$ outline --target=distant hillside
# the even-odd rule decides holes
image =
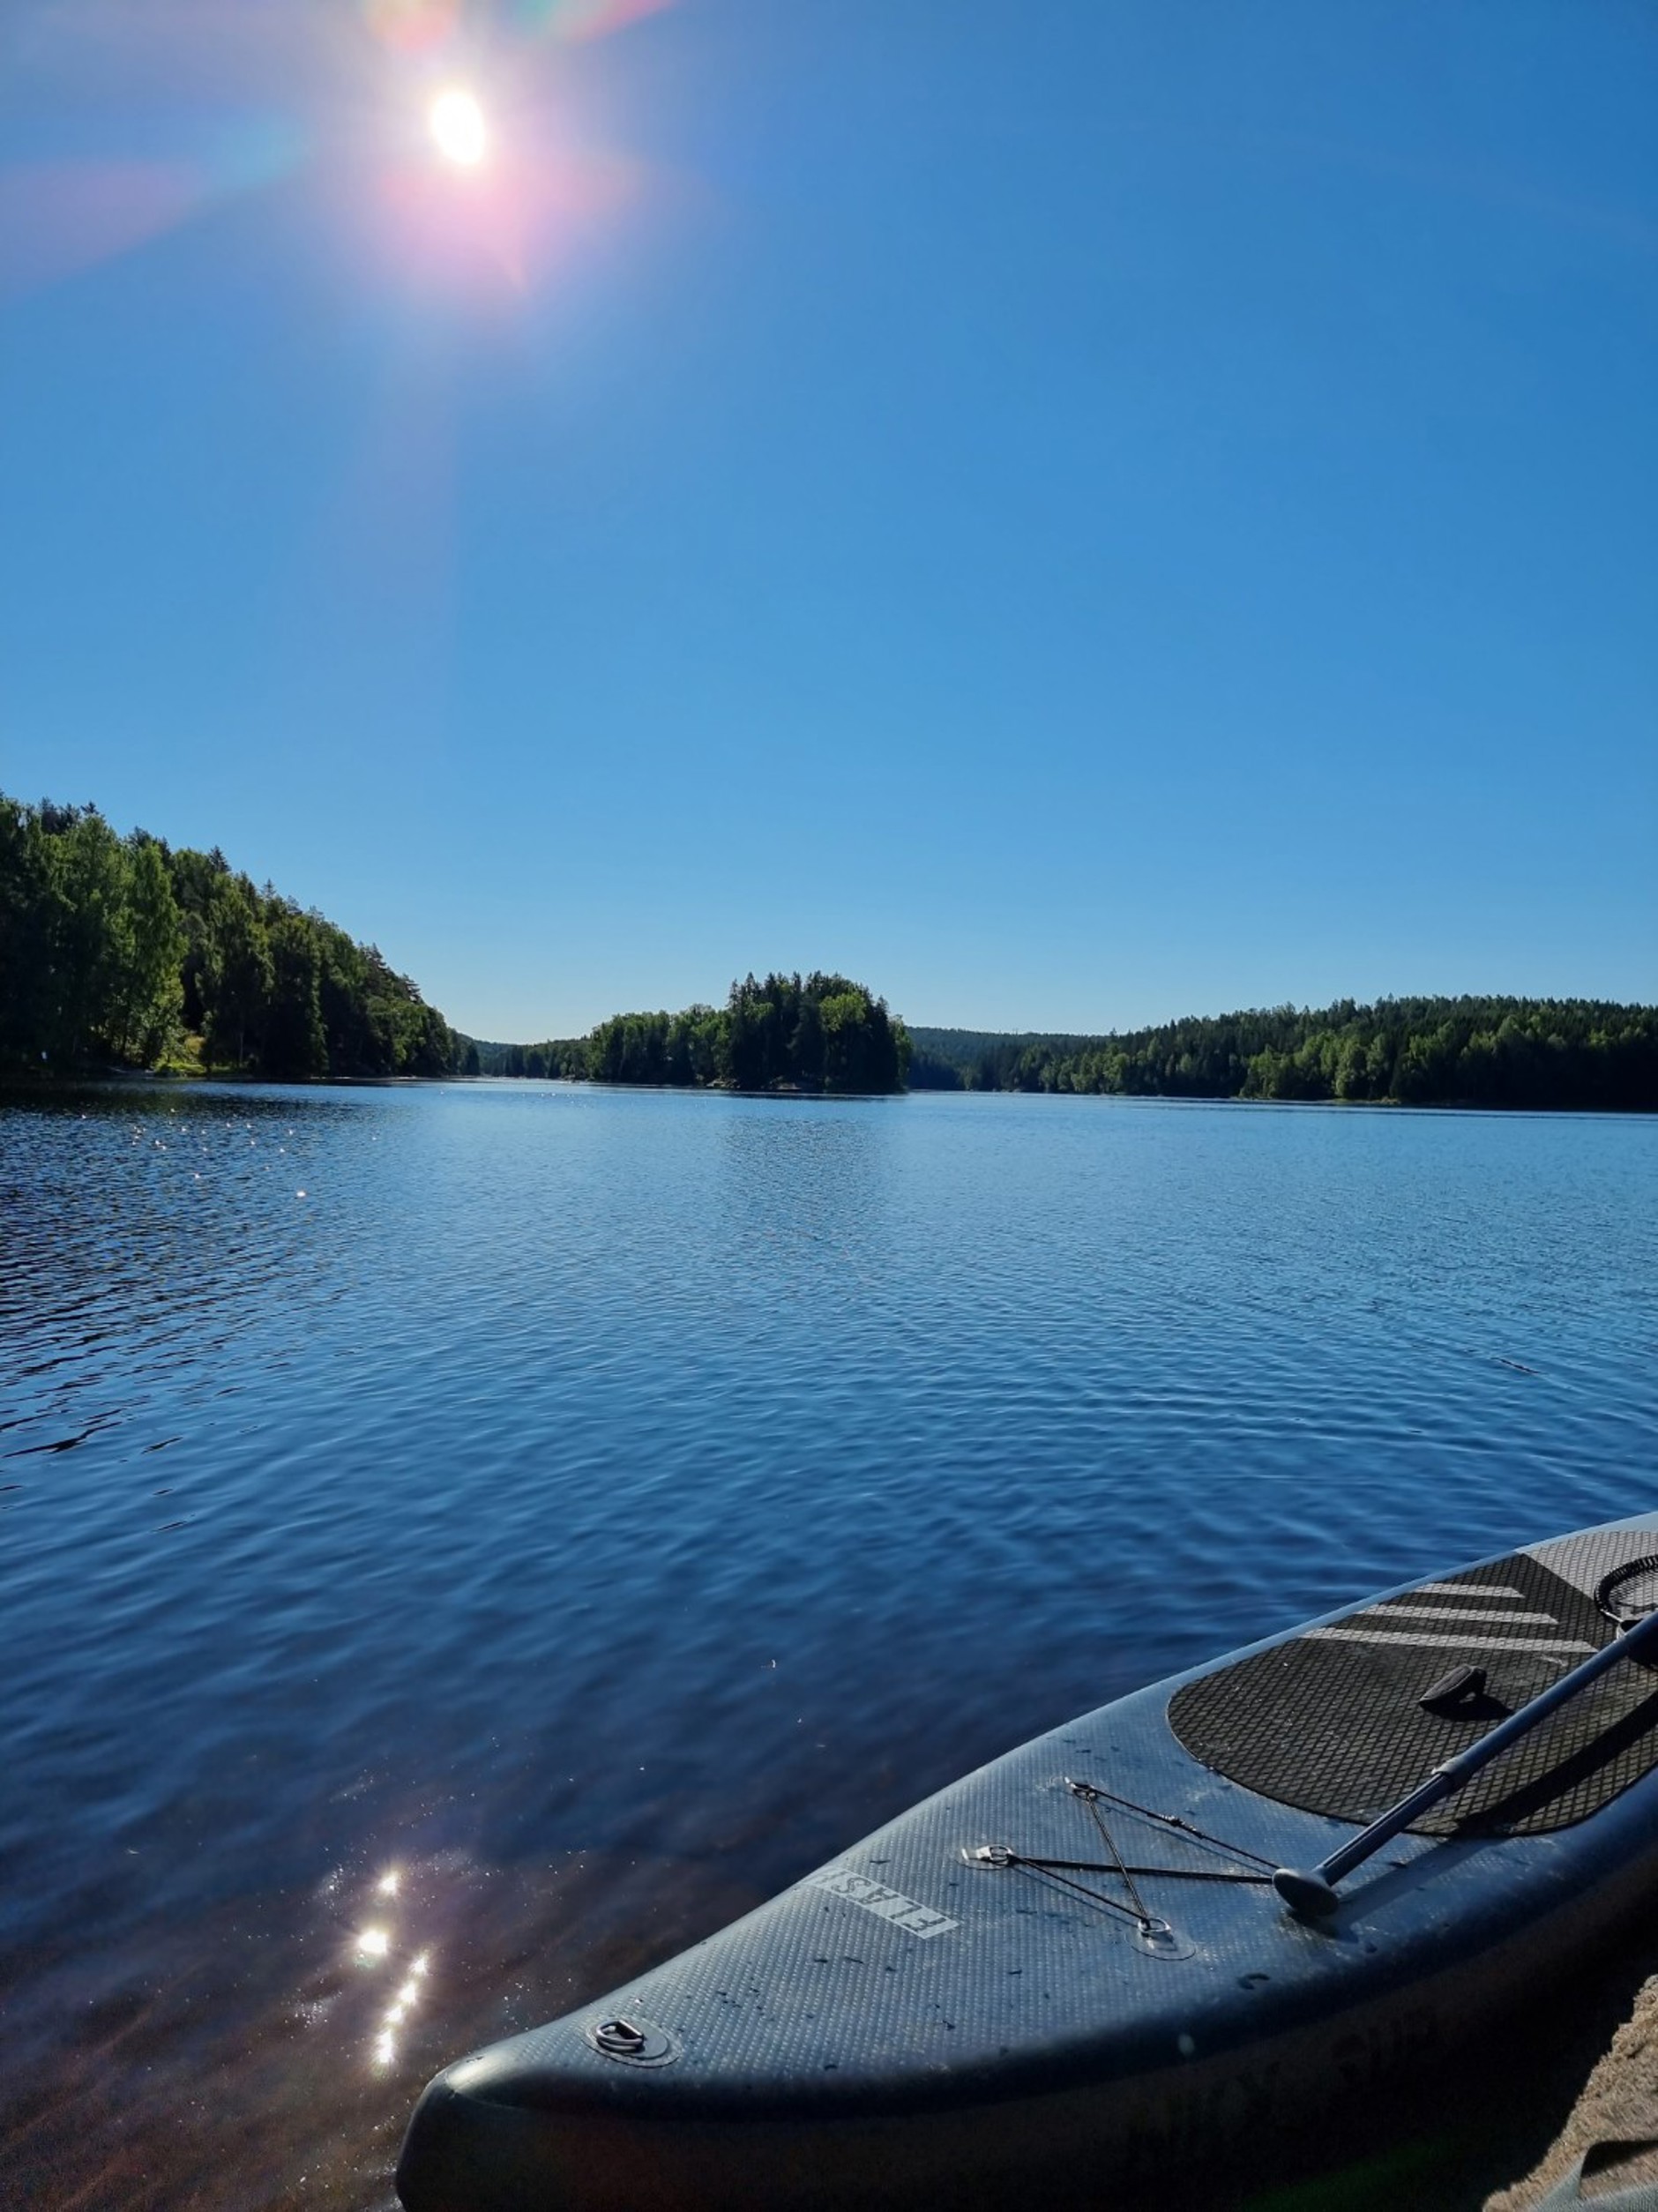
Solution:
[[[1186,1019],[1145,1029],[1093,1037],[912,1028],[911,1087],[1182,1097],[1282,1099],[1610,1110],[1658,1110],[1658,1008],[1589,1001],[1464,997],[1387,999],[1363,1006],[1348,999],[1319,1010],[1285,1007]]]
[[[999,1033],[909,1024],[912,1050],[910,1084],[911,1088],[1008,1088],[999,1082],[977,1080],[980,1072],[987,1066],[1000,1067],[1010,1050],[1019,1054],[1034,1050],[1058,1056],[1083,1051],[1100,1041],[1087,1036],[1031,1032]]]

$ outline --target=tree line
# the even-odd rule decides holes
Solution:
[[[28,805],[0,795],[0,1064],[64,1072],[100,1065],[203,1067],[288,1081],[330,1076],[446,1075],[456,1069],[459,1042],[444,1020],[372,945],[361,945],[324,916],[233,870],[220,850],[176,849],[140,828],[121,838],[94,806]]]
[[[905,1087],[1658,1111],[1658,1008],[1580,999],[1412,998],[1248,1011],[1099,1036],[907,1029],[866,986],[838,975],[773,973],[733,983],[725,1006],[614,1015],[582,1038],[498,1045],[459,1035],[375,947],[232,868],[220,850],[176,849],[140,828],[121,838],[94,806],[27,805],[0,794],[0,1067],[176,1066],[292,1080],[330,1076],[505,1074],[766,1091],[891,1093]]]
[[[905,1088],[910,1057],[908,1033],[869,987],[842,976],[814,971],[807,976],[773,972],[758,981],[752,974],[732,984],[725,1007],[698,1004],[679,1012],[619,1013],[597,1025],[587,1037],[526,1046],[466,1042],[483,1073],[556,1077],[623,1084],[683,1087],[719,1086],[740,1090],[870,1095],[898,1092]]]
[[[1392,998],[1363,1005],[1347,999],[1319,1010],[1288,1006],[1180,1020],[1154,1028],[1097,1037],[1000,1034],[915,1028],[909,1077],[911,1087],[1175,1097],[1322,1101],[1544,1109],[1658,1111],[1658,1008],[1588,1000],[1431,997]]]

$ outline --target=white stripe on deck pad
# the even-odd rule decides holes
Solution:
[[[1491,1585],[1474,1585],[1454,1581],[1428,1581],[1415,1586],[1413,1594],[1438,1594],[1493,1598],[1520,1598],[1525,1594],[1514,1587]]]
[[[1405,1632],[1388,1633],[1364,1628],[1323,1627],[1303,1631],[1306,1640],[1350,1640],[1380,1646],[1418,1646],[1437,1648],[1587,1654],[1597,1648],[1590,1643],[1537,1638],[1456,1634],[1438,1635]]]
[[[1476,1622],[1507,1622],[1557,1625],[1557,1617],[1548,1612],[1444,1606],[1415,1605],[1391,1603],[1362,1610],[1368,1618],[1396,1618]]]

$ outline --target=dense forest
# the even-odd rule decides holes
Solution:
[[[742,1090],[886,1094],[904,1089],[910,1057],[908,1034],[866,986],[841,976],[814,972],[807,976],[772,973],[758,982],[752,974],[733,984],[723,1009],[700,1004],[681,1011],[616,1014],[597,1026],[588,1037],[524,1046],[467,1042],[484,1073],[562,1077],[623,1084],[727,1087]]]
[[[1391,998],[1363,1006],[1347,1000],[1318,1011],[1287,1007],[1181,1020],[1152,1028],[1097,1037],[992,1034],[915,1028],[909,1079],[912,1087],[1169,1096],[1658,1111],[1658,1008],[1592,1001],[1466,997]]]
[[[220,851],[176,850],[141,829],[120,838],[94,806],[24,805],[0,794],[0,1065],[63,1072],[108,1065],[253,1073],[282,1081],[331,1076],[444,1075],[456,1068],[458,1039],[410,981],[392,970],[374,945],[362,945],[322,915],[233,871]]]

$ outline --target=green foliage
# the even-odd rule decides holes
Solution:
[[[731,989],[724,1018],[723,1053],[715,1041],[713,1054],[719,1076],[736,1088],[752,1090],[781,1089],[868,1095],[897,1092],[906,1087],[909,1058],[908,1034],[866,986],[840,975],[814,972],[805,978],[773,972],[758,983],[751,974]]]
[[[1102,1037],[999,1035],[963,1031],[917,1029],[911,1082],[916,1086],[1145,1095],[1622,1110],[1658,1110],[1658,1009],[1591,1001],[1471,998],[1389,999],[1363,1006],[1347,1000],[1318,1011],[1286,1007],[1178,1020],[1155,1028]]]
[[[183,1001],[180,971],[185,941],[161,847],[140,831],[122,841],[94,807],[28,807],[0,796],[0,1062],[56,1065],[100,1060],[143,1065],[168,1051],[178,1035]]]
[[[59,1035],[59,968],[63,919],[61,887],[53,849],[39,812],[0,797],[0,1060],[13,1062],[37,1058],[56,1049]]]
[[[120,966],[114,996],[118,1056],[147,1066],[164,1055],[179,1035],[183,999],[182,965],[186,947],[184,930],[172,889],[164,850],[158,841],[137,833],[130,843]]]
[[[466,1040],[464,1049],[478,1072],[504,1075],[541,1074],[623,1084],[727,1087],[755,1091],[891,1093],[905,1088],[910,1061],[909,1035],[865,985],[816,972],[807,977],[772,973],[760,983],[751,975],[733,985],[724,1009],[699,1004],[678,1012],[620,1013],[598,1025],[587,1039],[549,1041],[530,1048]]]
[[[280,915],[270,933],[272,989],[262,1042],[262,1072],[273,1080],[295,1081],[312,1079],[328,1072],[328,1047],[321,1012],[321,958],[317,935],[299,914]]]
[[[288,1080],[336,1075],[448,1074],[457,1063],[455,1035],[408,979],[394,974],[375,946],[359,945],[332,923],[233,871],[221,853],[176,852],[140,830],[120,840],[95,808],[30,807],[0,796],[0,1064],[176,1065],[185,1033],[202,1037],[210,1065]]]
[[[198,980],[204,1033],[213,1061],[239,1069],[249,1063],[252,1043],[263,1035],[270,1013],[275,975],[269,933],[259,897],[246,876],[232,878],[227,870],[215,882],[209,898],[203,960]]]

